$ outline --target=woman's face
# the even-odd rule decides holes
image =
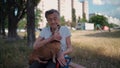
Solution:
[[[55,12],[47,16],[47,20],[50,27],[53,28],[57,28],[57,27],[60,23],[60,19],[59,15]]]

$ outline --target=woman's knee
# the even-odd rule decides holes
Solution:
[[[55,68],[56,66],[56,64],[54,62],[50,61],[49,61],[46,68]]]
[[[40,64],[40,63],[36,61],[32,63],[29,67],[30,68],[40,68],[46,66],[44,64]]]

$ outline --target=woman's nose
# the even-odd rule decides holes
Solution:
[[[53,19],[52,18],[51,23],[55,23],[55,20]]]

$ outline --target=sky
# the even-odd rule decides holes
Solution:
[[[115,17],[120,19],[120,0],[87,0],[89,3],[89,13],[95,13],[96,12],[104,14],[110,16]],[[83,0],[78,0],[81,1]]]

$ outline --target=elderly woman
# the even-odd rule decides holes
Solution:
[[[45,16],[48,23],[48,26],[42,29],[42,32],[41,30],[40,35],[35,42],[33,47],[35,48],[33,49],[36,49],[42,46],[43,46],[48,43],[52,41],[52,40],[56,40],[60,41],[61,45],[61,48],[59,53],[58,53],[56,58],[61,67],[63,67],[67,65],[67,63],[65,57],[66,56],[72,52],[71,39],[71,34],[69,30],[66,26],[61,26],[60,23],[60,15],[58,11],[54,9],[53,9],[46,11]],[[30,65],[30,68],[55,68],[56,66],[56,64],[51,60],[46,61],[40,62],[36,61]],[[70,62],[69,65],[70,66],[74,68],[83,68],[83,67],[77,64]],[[55,32],[58,28],[59,26],[59,30],[56,32]]]

